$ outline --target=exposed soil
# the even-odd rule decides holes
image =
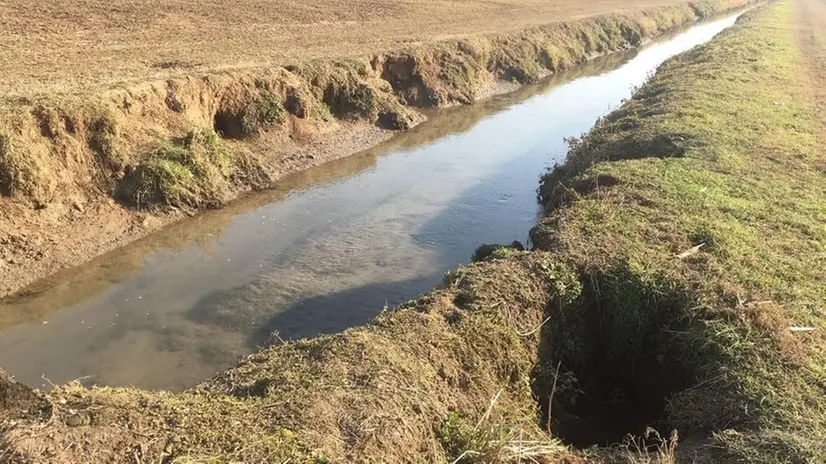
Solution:
[[[826,136],[826,38],[823,34],[817,32],[826,30],[826,1],[806,1],[800,3],[797,13],[796,23],[799,43],[807,59],[805,63],[806,77],[810,85],[803,86],[802,90],[806,92],[824,117],[824,136]]]

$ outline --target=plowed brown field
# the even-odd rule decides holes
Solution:
[[[0,0],[0,64],[0,95],[8,98],[75,93],[91,88],[114,85],[199,71],[257,66],[309,58],[367,54],[396,48],[403,45],[478,34],[514,31],[530,25],[543,24],[599,14],[636,11],[652,6],[683,3],[679,0],[596,0],[585,2],[570,0],[284,0],[70,0],[59,2],[45,2],[37,0]]]

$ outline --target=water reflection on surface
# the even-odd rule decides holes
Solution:
[[[89,383],[183,390],[227,367],[266,341],[274,330],[285,340],[335,332],[367,322],[383,308],[408,299],[440,282],[442,272],[467,261],[478,244],[524,240],[537,215],[535,192],[539,175],[548,164],[562,160],[566,149],[562,138],[581,134],[622,99],[667,57],[703,42],[734,22],[734,16],[698,25],[639,51],[606,57],[511,93],[469,106],[434,113],[428,122],[371,150],[283,178],[275,188],[183,222],[76,269],[64,271],[0,302],[0,365],[25,382],[42,385],[41,375],[56,383],[83,377]]]

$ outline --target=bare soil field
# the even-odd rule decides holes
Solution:
[[[56,3],[31,0],[2,0],[0,4],[0,33],[4,45],[0,49],[0,88],[7,98],[78,93],[89,89],[164,78],[200,71],[239,69],[318,58],[367,55],[396,49],[402,46],[482,34],[514,32],[530,26],[565,21],[600,14],[631,12],[662,5],[684,4],[682,0],[597,0],[586,2],[570,0],[401,0],[312,0],[302,1],[244,0],[229,1],[211,0],[71,0]]]

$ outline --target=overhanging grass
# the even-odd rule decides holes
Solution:
[[[56,182],[55,175],[48,162],[48,153],[44,153],[40,146],[30,149],[23,144],[17,143],[13,137],[6,133],[0,132],[0,195],[11,196],[20,193],[28,196],[35,206],[41,206],[49,201],[54,192]]]
[[[219,110],[216,114],[214,120],[214,130],[223,137],[239,139],[258,135],[262,129],[268,128],[284,123],[286,116],[286,110],[280,98],[271,92],[263,91],[246,97],[248,101],[235,108]]]

